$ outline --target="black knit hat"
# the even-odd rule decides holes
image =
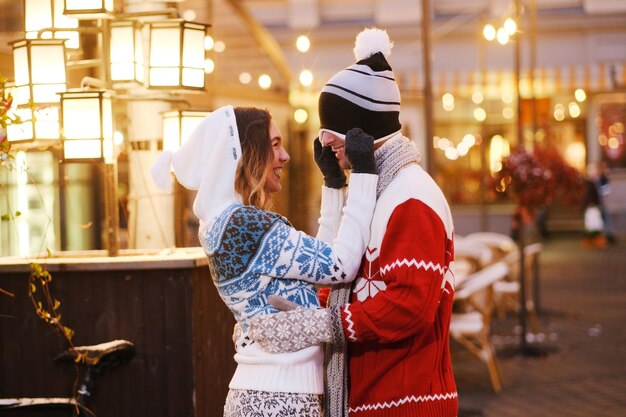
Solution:
[[[363,30],[356,38],[354,52],[357,62],[334,75],[323,88],[319,98],[318,107],[321,130],[328,130],[343,136],[349,130],[357,126],[376,139],[380,139],[400,131],[401,125],[399,121],[400,101],[400,92],[391,68],[387,61],[393,45],[390,41],[386,31],[372,28]]]

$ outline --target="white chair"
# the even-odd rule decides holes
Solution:
[[[472,241],[459,236],[455,236],[454,243],[454,265],[455,285],[460,285],[466,277],[491,263],[493,259],[493,254],[490,248],[486,245],[480,242]]]
[[[509,269],[505,262],[500,261],[481,269],[467,277],[455,292],[455,303],[462,303],[465,311],[452,313],[450,328],[450,336],[457,341],[486,364],[489,374],[492,386],[495,392],[500,392],[502,388],[502,379],[495,352],[490,340],[490,324],[494,306],[493,291],[493,284],[503,279],[508,274]]]
[[[477,244],[480,243],[488,246],[492,250],[494,262],[500,260],[505,262],[509,268],[509,273],[506,278],[494,286],[495,310],[499,319],[504,319],[508,311],[518,312],[517,295],[520,288],[518,280],[519,262],[519,249],[515,241],[509,236],[501,233],[493,232],[476,232],[465,236],[466,240]]]

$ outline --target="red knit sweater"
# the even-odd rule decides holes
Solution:
[[[452,272],[448,268],[453,259],[453,244],[452,221],[445,199],[430,177],[420,167],[418,172],[413,168],[408,176],[404,169],[380,198],[372,226],[372,237],[353,288],[350,303],[342,311],[344,332],[349,344],[350,387],[349,402],[351,417],[367,417],[456,416],[458,411],[457,391],[451,365],[448,334],[454,294]],[[394,191],[398,194],[408,194],[410,198],[402,195],[385,200],[385,195]],[[415,180],[415,174],[422,177],[417,188],[411,185]],[[394,206],[385,208],[386,203]]]

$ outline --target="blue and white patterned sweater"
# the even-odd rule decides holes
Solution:
[[[277,214],[241,204],[229,205],[211,224],[201,224],[199,231],[200,242],[208,257],[212,277],[219,294],[242,328],[243,334],[236,343],[237,368],[229,388],[323,394],[323,354],[320,346],[314,346],[297,352],[269,354],[247,338],[248,320],[257,315],[278,312],[266,298],[273,293],[308,308],[319,308],[316,284],[330,285],[353,281],[366,243],[369,239],[369,227],[375,203],[376,175],[352,174],[348,201],[343,210],[343,220],[337,225],[339,232],[333,246],[294,229],[285,218]],[[343,205],[343,192],[324,188],[323,200],[330,201],[339,214]]]
[[[200,241],[208,256],[212,277],[221,297],[233,313],[245,332],[248,319],[259,314],[270,314],[278,311],[268,303],[267,296],[273,294],[280,296],[307,308],[320,307],[315,284],[330,284],[346,281],[347,276],[343,269],[342,261],[338,258],[330,245],[294,229],[285,218],[277,214],[261,210],[255,207],[234,204],[222,212],[211,229],[203,228],[200,232]]]

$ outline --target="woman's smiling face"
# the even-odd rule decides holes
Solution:
[[[279,191],[283,188],[280,183],[281,174],[285,163],[289,161],[290,157],[283,145],[280,131],[274,121],[271,121],[269,131],[269,135],[272,147],[273,158],[271,162],[268,166],[268,171],[264,188],[269,193],[274,193]]]

